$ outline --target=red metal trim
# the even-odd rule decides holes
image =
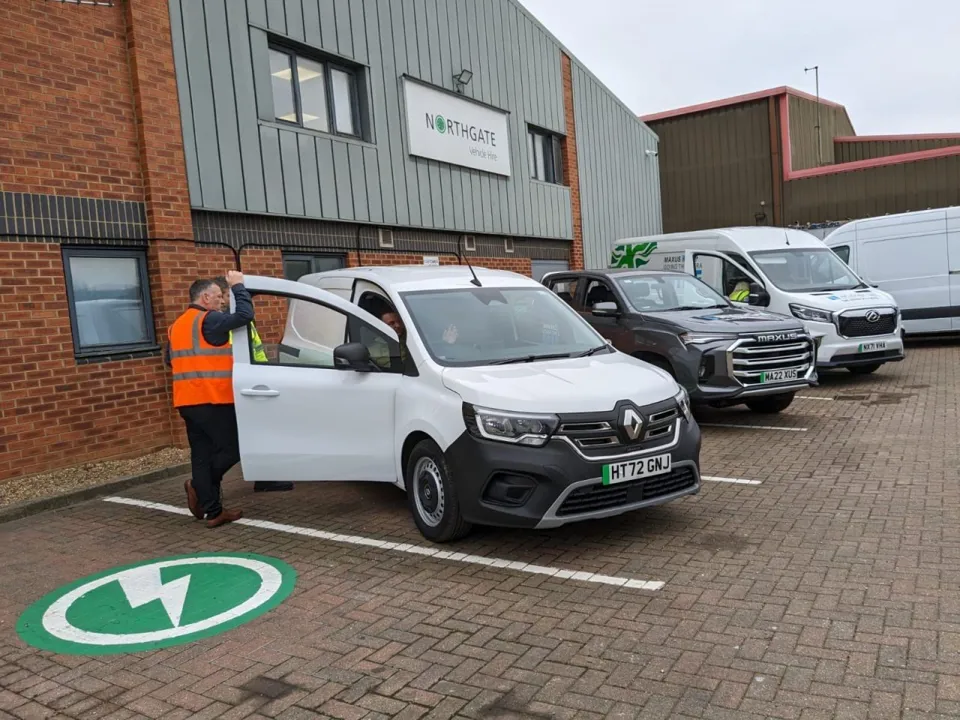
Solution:
[[[816,102],[817,98],[814,96],[787,86],[779,87],[732,97],[641,116],[642,121],[647,122],[732,106],[763,99],[784,95],[790,95]],[[827,106],[842,108],[841,104],[821,98],[820,103]]]
[[[864,142],[890,142],[924,140],[960,140],[960,133],[932,133],[928,134],[905,134],[883,135],[843,136],[835,137],[832,141],[845,143]]]
[[[790,132],[788,94],[780,96],[781,122],[781,141],[784,181],[842,173],[872,168],[951,156],[960,154],[960,146],[954,146],[894,155],[847,163],[843,163],[795,171],[792,168],[792,158]]]

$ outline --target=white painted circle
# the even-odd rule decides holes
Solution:
[[[58,639],[70,642],[100,646],[123,645],[158,642],[201,632],[231,621],[267,603],[280,590],[283,578],[279,570],[267,563],[252,559],[226,556],[212,556],[169,560],[139,565],[102,577],[80,586],[56,600],[43,615],[42,624],[47,633]],[[260,587],[252,597],[231,609],[201,621],[168,629],[147,632],[124,634],[115,634],[91,632],[76,627],[67,620],[67,613],[74,603],[88,593],[130,574],[141,572],[144,567],[160,568],[206,564],[233,565],[248,569],[258,574],[261,581]]]

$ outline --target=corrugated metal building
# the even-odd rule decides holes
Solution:
[[[544,269],[602,263],[611,238],[656,232],[661,228],[656,135],[579,63],[521,6],[512,0],[171,0],[172,26],[191,204],[198,213],[222,216],[200,219],[198,240],[227,240],[240,229],[248,239],[296,246],[299,256],[323,246],[327,264],[346,263],[359,235],[364,250],[392,249],[455,251],[463,234],[474,257],[525,260],[509,266],[539,275]],[[459,135],[459,122],[497,127],[495,162],[472,162],[491,146]],[[419,130],[436,113],[450,115],[451,125],[426,134]],[[255,219],[258,214],[297,220],[272,224],[268,233]],[[230,232],[223,231],[223,213],[230,213]],[[452,143],[462,144],[463,152],[449,151]]]
[[[803,225],[960,204],[960,135],[858,136],[844,106],[785,86],[765,91],[649,115],[642,118],[660,137],[660,164],[664,230],[670,232],[736,225]]]

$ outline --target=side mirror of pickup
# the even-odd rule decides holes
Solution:
[[[747,303],[752,306],[756,306],[765,307],[769,305],[771,300],[769,293],[761,286],[755,283],[750,283],[750,293],[747,300]]]
[[[592,310],[592,315],[599,317],[616,317],[620,315],[620,312],[616,303],[614,302],[601,302],[593,305]]]
[[[354,342],[344,344],[339,346],[334,349],[333,354],[334,365],[336,369],[343,370],[353,370],[359,372],[371,372],[378,369],[371,360],[369,349],[363,343]]]

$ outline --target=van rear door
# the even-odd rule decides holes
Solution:
[[[960,332],[960,208],[948,208],[947,213],[947,229],[949,273],[951,310],[952,320],[952,329]]]

